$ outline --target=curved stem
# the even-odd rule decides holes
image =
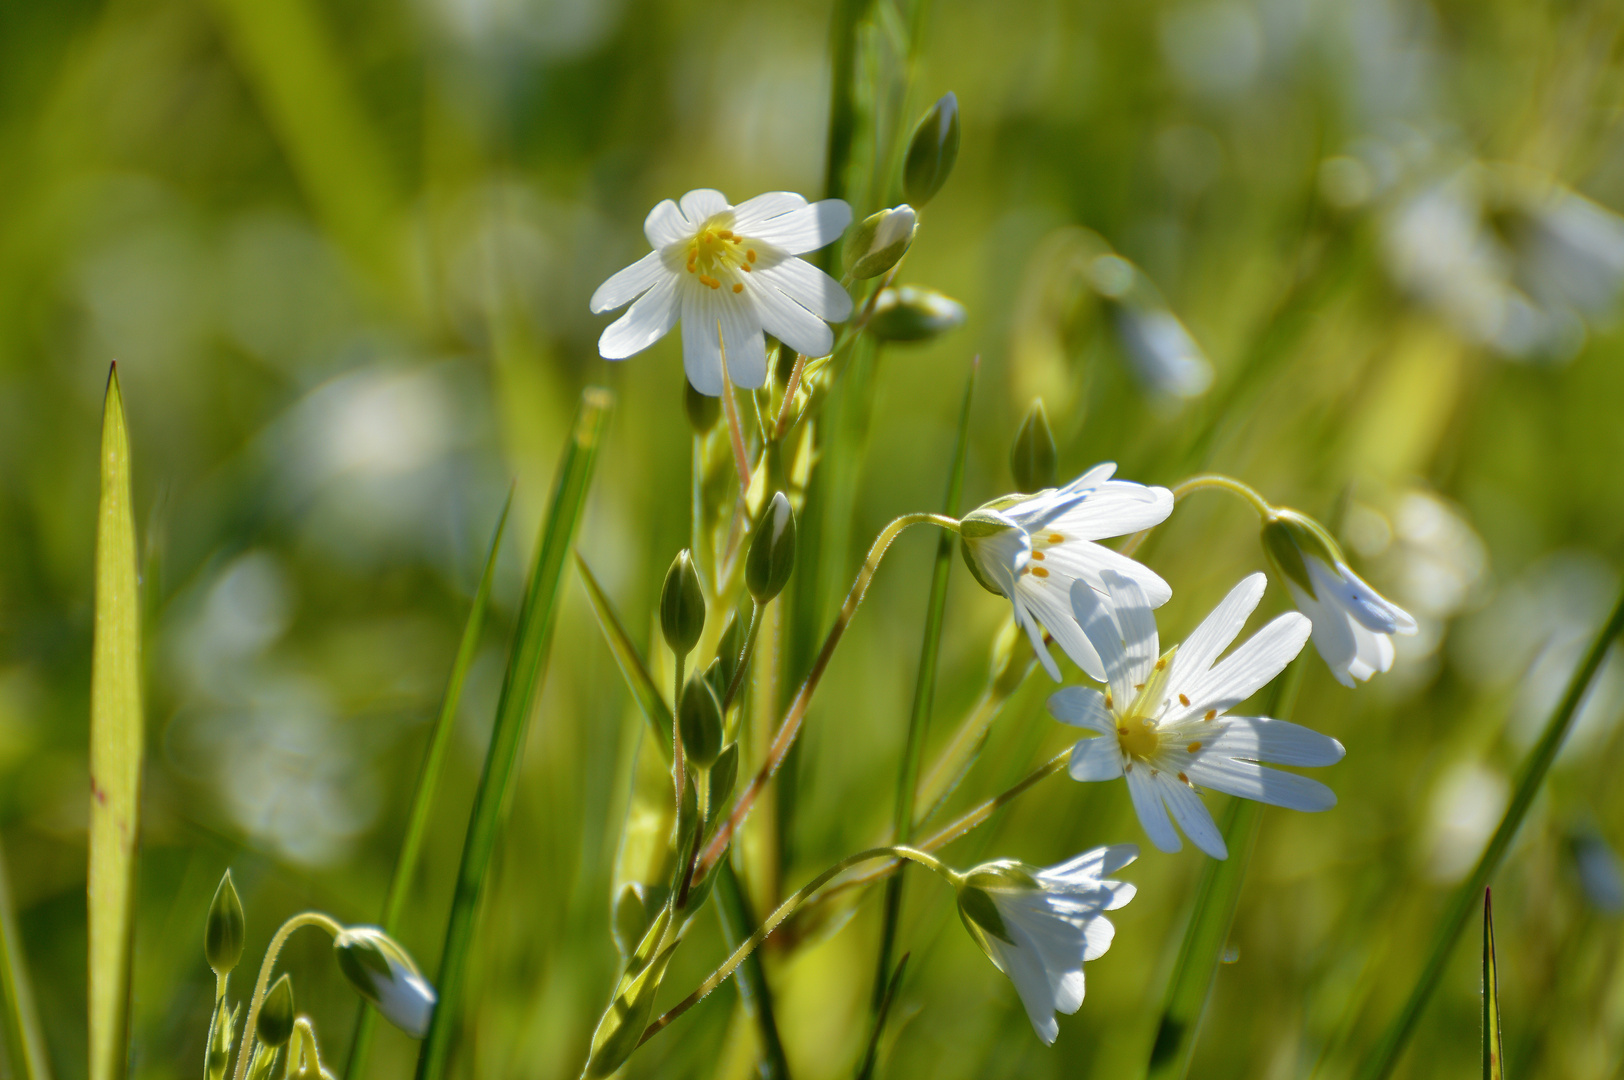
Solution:
[[[243,1080],[253,1043],[257,1020],[277,957],[286,941],[294,931],[305,926],[318,926],[335,937],[343,931],[343,926],[322,912],[310,911],[293,916],[283,923],[271,940],[261,964],[239,1047],[234,1080]]]
[[[742,687],[745,674],[754,649],[766,605],[758,602],[753,604],[752,615],[737,665],[721,702],[722,713],[725,720],[727,711]]]
[[[882,858],[911,860],[927,867],[953,885],[959,876],[937,858],[923,851],[903,846],[885,846],[866,850],[847,857],[825,871],[784,901],[751,936],[741,943],[725,962],[694,991],[650,1024],[641,1035],[638,1045],[648,1040],[713,991],[732,974],[746,958],[770,936],[778,926],[811,897],[841,873],[862,862]]]
[[[1222,474],[1212,473],[1193,476],[1172,488],[1175,504],[1190,494],[1203,490],[1222,490],[1238,496],[1249,504],[1266,520],[1274,514],[1274,507],[1253,488],[1243,482]],[[1122,555],[1132,555],[1152,530],[1148,528],[1130,536],[1119,550]]]
[[[767,752],[766,760],[736,801],[729,818],[706,847],[696,865],[694,872],[701,876],[714,866],[749,813],[764,787],[769,782],[796,739],[810,701],[845,629],[853,617],[884,554],[896,536],[911,525],[927,523],[954,530],[960,525],[957,519],[934,513],[914,513],[901,516],[885,527],[876,539],[806,679],[787,712]]]

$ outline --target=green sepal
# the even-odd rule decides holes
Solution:
[[[1329,568],[1345,561],[1340,549],[1327,530],[1312,518],[1291,509],[1275,509],[1262,527],[1262,542],[1267,556],[1278,571],[1317,599],[1312,579],[1305,562],[1306,557],[1316,557]]]
[[[691,765],[701,769],[710,767],[717,759],[723,745],[723,727],[720,702],[709,681],[704,676],[687,681],[678,710],[678,726],[684,752]]]
[[[967,928],[978,941],[985,935],[990,935],[1009,944],[1014,945],[995,903],[987,892],[974,886],[965,885],[958,888],[957,901],[959,913]]]
[[[255,1033],[259,1040],[270,1047],[278,1048],[286,1044],[293,1032],[295,1016],[295,1003],[290,977],[285,971],[267,993],[262,1003],[256,1020]]]
[[[707,774],[708,798],[705,824],[707,829],[715,822],[733,791],[737,780],[739,761],[739,749],[737,741],[725,746]]]

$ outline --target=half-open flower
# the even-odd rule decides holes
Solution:
[[[632,303],[628,312],[604,330],[598,346],[604,359],[623,359],[650,347],[681,321],[685,370],[690,383],[704,395],[723,394],[723,363],[733,384],[746,388],[760,388],[766,381],[765,333],[770,333],[791,348],[814,358],[829,354],[835,339],[827,323],[845,321],[853,310],[850,296],[834,279],[796,256],[822,248],[840,237],[852,219],[848,204],[838,199],[811,204],[794,192],[770,192],[733,207],[719,191],[697,188],[679,201],[664,200],[649,213],[643,230],[654,251],[605,280],[590,299],[590,310],[599,314]]]
[[[1327,786],[1299,775],[1260,767],[1265,762],[1297,766],[1323,766],[1340,760],[1344,752],[1338,741],[1290,722],[1267,718],[1224,715],[1269,682],[1300,652],[1310,633],[1309,620],[1296,611],[1279,616],[1219,663],[1216,658],[1234,640],[1265,591],[1266,575],[1254,573],[1237,585],[1181,646],[1159,656],[1158,633],[1149,602],[1137,582],[1107,570],[1103,576],[1108,600],[1085,586],[1074,586],[1072,598],[1078,621],[1103,658],[1110,679],[1107,693],[1067,686],[1049,697],[1049,710],[1060,721],[1097,732],[1101,736],[1081,739],[1073,749],[1069,770],[1078,781],[1103,781],[1125,776],[1136,812],[1151,841],[1162,851],[1179,851],[1181,844],[1168,813],[1199,848],[1216,858],[1227,858],[1227,848],[1195,785],[1270,804],[1306,811],[1328,810],[1337,801]]]
[[[1415,635],[1418,625],[1408,612],[1379,595],[1348,566],[1338,546],[1324,528],[1307,516],[1288,509],[1275,509],[1263,526],[1263,544],[1269,559],[1285,581],[1297,608],[1312,621],[1314,645],[1338,681],[1349,687],[1391,667],[1395,652],[1391,635]]]
[[[1110,948],[1115,929],[1104,913],[1124,906],[1135,896],[1135,885],[1105,878],[1138,857],[1135,845],[1115,845],[1093,849],[1047,870],[1003,860],[978,866],[959,878],[958,907],[964,924],[989,958],[1014,984],[1036,1032],[1045,1044],[1052,1044],[1059,1032],[1055,1012],[1076,1013],[1085,996],[1083,962],[1097,959]]]
[[[1071,659],[1091,677],[1104,682],[1107,673],[1100,654],[1075,621],[1070,599],[1073,584],[1080,581],[1096,591],[1103,590],[1102,575],[1110,570],[1137,583],[1153,608],[1168,601],[1172,589],[1153,571],[1095,541],[1137,532],[1163,522],[1171,512],[1174,498],[1169,490],[1111,478],[1116,464],[1108,462],[1096,466],[1066,486],[1029,495],[1011,495],[990,502],[965,517],[960,527],[964,558],[976,578],[986,589],[1011,600],[1016,621],[1028,632],[1039,659],[1055,682],[1061,680],[1060,668],[1042,642],[1045,628]]]

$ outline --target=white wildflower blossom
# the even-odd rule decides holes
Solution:
[[[840,237],[852,219],[848,204],[838,199],[811,204],[792,192],[768,192],[733,207],[719,191],[697,188],[679,201],[663,200],[648,215],[643,230],[654,251],[605,280],[590,299],[590,310],[599,314],[631,303],[631,308],[600,335],[599,350],[605,359],[623,359],[650,347],[681,321],[685,371],[696,391],[713,397],[723,394],[724,349],[728,377],[740,388],[758,388],[766,383],[765,333],[770,333],[791,348],[812,358],[829,354],[835,341],[828,323],[845,321],[853,310],[850,296],[839,283],[797,256],[822,248]]]
[[[1222,661],[1217,657],[1233,641],[1265,591],[1266,576],[1256,572],[1236,586],[1180,647],[1160,656],[1155,620],[1147,597],[1135,581],[1107,570],[1105,599],[1088,587],[1073,587],[1076,619],[1103,658],[1110,679],[1107,693],[1067,686],[1050,697],[1049,710],[1058,720],[1099,733],[1076,743],[1068,770],[1078,781],[1103,781],[1125,776],[1137,815],[1153,843],[1162,851],[1179,851],[1181,843],[1168,814],[1197,846],[1215,858],[1227,858],[1227,848],[1195,785],[1274,805],[1306,811],[1326,810],[1335,804],[1335,795],[1325,785],[1298,775],[1260,767],[1263,762],[1300,766],[1330,765],[1345,753],[1338,741],[1295,724],[1266,717],[1224,715],[1269,682],[1299,653],[1310,633],[1310,621],[1296,611],[1279,616]]]

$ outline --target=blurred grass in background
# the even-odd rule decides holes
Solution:
[[[212,992],[200,945],[203,912],[227,864],[244,895],[252,958],[284,916],[309,905],[361,922],[380,912],[426,737],[510,476],[518,479],[513,537],[532,537],[580,386],[603,382],[618,395],[580,543],[634,634],[647,642],[663,570],[687,537],[687,429],[677,340],[615,366],[598,359],[587,296],[639,253],[647,208],[693,187],[821,193],[828,100],[827,7],[611,0],[116,0],[0,6],[0,828],[56,1074],[84,1075],[86,755],[98,431],[108,362],[117,358],[132,439],[149,647],[149,746],[132,1017],[134,1075],[168,1077],[200,1063]],[[1423,619],[1392,672],[1353,694],[1310,665],[1294,717],[1347,745],[1328,815],[1267,814],[1191,1072],[1204,1078],[1345,1076],[1409,990],[1438,908],[1499,819],[1512,766],[1533,740],[1615,589],[1624,549],[1624,339],[1614,325],[1624,254],[1624,209],[1624,7],[1599,0],[1555,4],[1196,0],[1141,5],[937,0],[901,116],[956,90],[965,124],[959,168],[927,213],[904,276],[963,301],[970,323],[935,343],[881,354],[846,565],[896,513],[929,508],[946,479],[960,388],[972,353],[983,354],[966,482],[968,505],[1008,490],[1007,447],[1032,395],[1046,398],[1066,476],[1107,457],[1145,483],[1217,467],[1328,519],[1372,580]],[[571,583],[474,960],[462,1076],[574,1076],[617,968],[608,926],[609,879],[640,721],[579,587]],[[1500,998],[1509,1076],[1612,1077],[1624,1066],[1624,967],[1620,955],[1624,663],[1612,658],[1496,886]],[[911,886],[898,951],[912,951],[880,1071],[895,1076],[1119,1076],[1142,1070],[1202,855],[1146,856],[1126,874],[1141,887],[1054,1049],[1037,1043],[1013,992],[962,933],[934,881]],[[885,832],[900,754],[934,539],[908,535],[882,570],[816,702],[803,739],[790,887]],[[798,1078],[846,1076],[862,1051],[879,920],[874,896],[846,927],[791,958],[766,950],[789,1062]],[[528,553],[509,544],[401,939],[432,972]],[[1212,389],[1188,402],[1143,390],[1109,313],[1084,300],[1074,254],[1099,241],[1140,266],[1212,361]],[[1124,789],[1052,780],[947,854],[1056,862],[1096,843],[1142,840]],[[1223,501],[1194,499],[1140,553],[1175,586],[1162,633],[1175,641],[1261,556],[1250,515]],[[629,1075],[750,1075],[754,1036],[729,985],[631,1060]],[[956,568],[928,763],[974,699],[1006,608]],[[1477,1066],[1478,959],[1468,943],[1423,1022],[1403,1076],[1464,1075]],[[997,790],[1067,744],[1034,678],[1003,714],[962,798]],[[286,952],[331,1061],[342,1062],[355,1002],[314,938]],[[720,935],[707,917],[666,980],[674,1001],[721,959]],[[372,1075],[403,1075],[417,1046],[390,1028],[379,1033]]]

